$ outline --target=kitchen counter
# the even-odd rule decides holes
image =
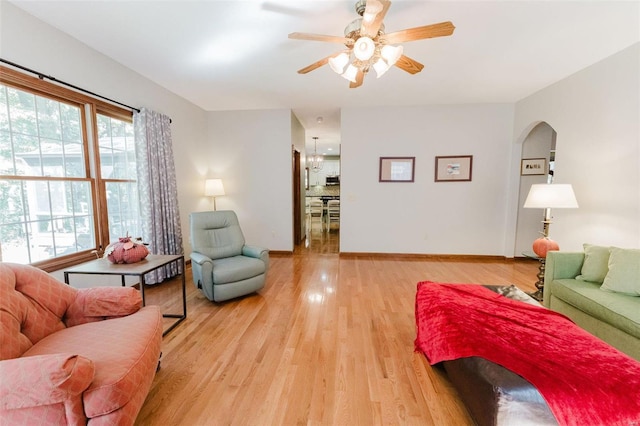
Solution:
[[[340,185],[331,185],[329,186],[311,186],[306,192],[306,197],[335,197],[339,198],[340,194]]]

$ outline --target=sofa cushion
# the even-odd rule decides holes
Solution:
[[[600,246],[589,244],[583,244],[585,256],[581,270],[581,274],[576,277],[577,280],[596,282],[601,284],[608,272],[608,263],[610,255],[610,247]]]
[[[615,247],[611,247],[608,265],[608,272],[601,288],[604,290],[622,293],[634,296],[640,296],[640,249],[623,249]]]
[[[23,356],[29,356],[63,352],[80,355],[94,362],[95,368],[95,378],[83,395],[86,417],[91,418],[103,415],[117,410],[129,402],[141,386],[150,386],[150,381],[145,377],[154,377],[148,373],[156,369],[162,338],[162,317],[158,306],[146,306],[133,315],[106,321],[88,323],[64,329],[50,335],[41,340],[26,352]]]
[[[258,259],[244,256],[235,256],[221,259],[217,259],[213,261],[213,280],[214,284],[222,284],[239,281],[251,278],[265,273],[266,269],[265,263]]]
[[[55,278],[43,271],[29,266],[9,263],[0,263],[0,327],[2,332],[0,336],[0,359],[9,359],[18,357],[33,345],[49,334],[65,328],[62,318],[68,307],[76,297],[77,290],[65,285],[61,285]]]
[[[596,283],[571,279],[554,280],[549,283],[551,294],[574,307],[635,337],[640,338],[640,298],[618,293],[600,291],[600,285]]]

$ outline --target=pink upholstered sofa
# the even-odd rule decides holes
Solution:
[[[138,291],[132,288],[101,287],[78,290],[66,285],[35,267],[0,262],[0,424],[5,425],[29,425],[33,424],[60,425],[133,425],[148,393],[158,365],[162,338],[162,317],[158,306],[141,307],[141,298]]]

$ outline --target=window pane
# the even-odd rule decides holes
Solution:
[[[32,176],[79,177],[86,177],[84,153],[82,142],[82,134],[81,111],[79,107],[4,86],[0,86],[0,93],[4,94],[5,103],[0,103],[0,162],[0,170],[9,169],[4,164],[7,158],[15,157],[17,171],[12,168],[12,174]],[[1,111],[5,109],[8,120],[3,124]]]
[[[37,136],[38,132],[35,107],[35,96],[24,91],[12,88],[7,88],[7,96],[9,104],[9,112],[11,131],[18,134]]]
[[[141,232],[139,221],[137,182],[109,182],[106,184],[110,242],[117,241],[119,237],[128,235],[132,237],[141,237]]]
[[[53,100],[41,97],[37,97],[36,101],[37,109],[38,129],[40,137],[51,139],[62,140],[59,104],[60,103]]]
[[[136,162],[134,141],[133,134],[133,124],[105,116],[98,115],[101,171],[102,178],[111,179],[134,180],[137,178],[136,173]]]
[[[11,143],[10,133],[6,131],[0,130],[0,175],[14,175],[16,174],[13,162],[13,156],[12,152]]]
[[[92,215],[93,211],[90,182],[34,181],[0,180],[0,239],[2,243],[3,260],[8,260],[10,249],[12,260],[21,263],[31,263],[96,247]]]
[[[0,85],[0,131],[9,131],[9,122],[8,107],[7,94],[7,90],[6,86]]]

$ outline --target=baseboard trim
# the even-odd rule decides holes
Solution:
[[[465,255],[453,254],[416,254],[394,253],[376,253],[354,252],[342,252],[338,254],[342,258],[350,258],[354,259],[363,258],[384,259],[391,260],[395,259],[402,260],[432,260],[455,261],[463,261],[467,262],[472,261],[509,261],[514,259],[505,256],[493,255]]]
[[[270,250],[269,253],[270,256],[288,256],[293,255],[293,251],[274,250]]]

